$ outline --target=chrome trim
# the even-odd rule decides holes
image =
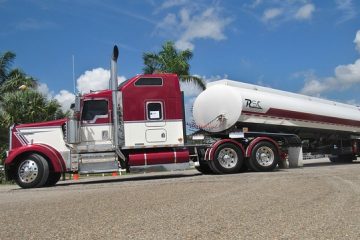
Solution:
[[[12,131],[15,126],[14,123],[11,127],[10,125],[9,132],[9,152],[12,148]]]

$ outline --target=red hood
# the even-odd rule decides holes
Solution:
[[[48,127],[61,126],[68,120],[66,119],[61,119],[57,120],[49,121],[45,122],[29,123],[16,125],[17,128],[21,128],[38,127]]]

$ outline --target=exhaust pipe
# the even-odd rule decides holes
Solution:
[[[115,45],[113,49],[113,52],[111,60],[111,79],[110,77],[111,84],[112,96],[113,110],[112,108],[113,114],[113,126],[114,124],[113,131],[113,136],[114,140],[113,141],[114,147],[118,156],[124,161],[125,157],[119,148],[119,134],[118,129],[119,131],[118,105],[117,96],[118,91],[117,70],[117,61],[119,53],[118,47]]]

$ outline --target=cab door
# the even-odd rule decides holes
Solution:
[[[107,99],[93,99],[84,101],[83,105],[83,109],[81,115],[81,142],[86,145],[100,146],[111,145],[112,143],[112,133],[111,129],[112,125],[111,120],[109,108],[109,103]]]

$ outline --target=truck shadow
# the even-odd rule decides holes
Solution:
[[[332,166],[337,167],[335,166],[352,165],[356,165],[360,164],[360,162],[359,161],[355,161],[351,163],[345,163],[347,162],[342,163],[340,162],[336,163],[332,162],[328,161],[330,162],[308,162],[304,161],[304,163],[303,167],[306,168],[313,167],[328,166]]]
[[[137,175],[131,176],[128,175],[123,178],[121,176],[117,176],[112,178],[108,177],[105,179],[83,179],[76,182],[74,180],[70,180],[71,182],[62,181],[60,180],[54,187],[60,186],[81,185],[90,185],[94,184],[111,183],[130,182],[143,181],[164,180],[169,179],[188,178],[203,175],[200,173],[188,174],[175,173],[177,174],[155,175],[145,175],[141,176]]]

